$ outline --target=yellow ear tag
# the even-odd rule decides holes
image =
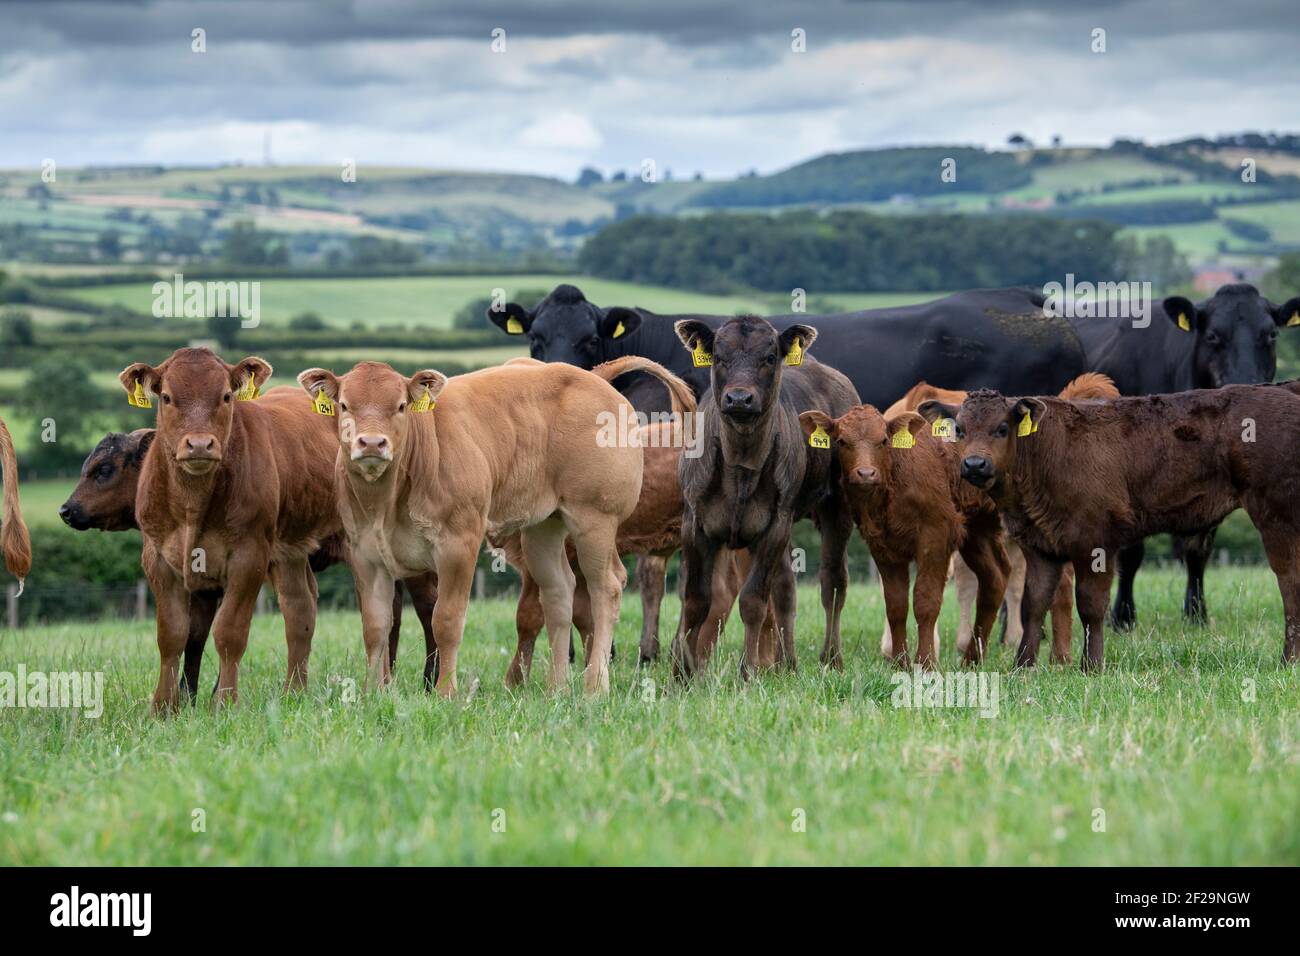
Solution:
[[[946,441],[950,441],[955,439],[955,423],[953,419],[949,418],[942,418],[933,422],[932,427],[932,436],[939,438]]]
[[[616,339],[622,336],[626,330],[624,325],[621,320],[617,324],[611,336]]]
[[[814,448],[823,449],[830,449],[830,438],[822,426],[818,425],[809,436],[809,445]]]
[[[148,409],[152,407],[151,401],[145,392],[141,381],[137,380],[136,386],[133,392],[128,393],[128,402],[131,406],[143,409]]]
[[[1026,412],[1017,427],[1017,437],[1025,437],[1037,431],[1039,427],[1032,420],[1030,412]]]
[[[1191,326],[1185,314],[1185,313],[1180,312],[1177,319],[1177,323],[1179,328],[1184,331],[1191,331]]]
[[[799,337],[796,337],[790,349],[785,358],[785,364],[789,366],[798,366],[802,363],[804,351]]]
[[[516,335],[524,333],[524,327],[518,318],[511,316],[507,319],[506,330],[508,334]]]
[[[236,399],[242,401],[252,401],[257,399],[260,395],[260,389],[256,384],[254,376],[250,375],[244,384],[236,394]]]
[[[411,412],[423,413],[432,411],[435,406],[436,402],[431,393],[430,389],[427,385],[424,394],[418,400],[411,405]]]
[[[900,426],[898,430],[891,436],[891,446],[895,448],[912,448],[916,443],[915,438],[906,426]]]
[[[1288,327],[1300,326],[1300,311],[1295,311],[1285,324]]]
[[[313,401],[313,409],[318,414],[332,417],[336,415],[334,404],[321,387]]]
[[[693,366],[698,368],[712,366],[713,362],[712,354],[704,349],[703,344],[697,340],[697,344],[692,351]]]

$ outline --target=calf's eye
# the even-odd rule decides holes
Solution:
[[[398,410],[399,414],[405,412],[407,405],[408,404],[404,401],[399,403]]]
[[[1000,438],[1006,437],[1009,433],[1009,428],[1007,424],[1003,423],[998,428],[995,435]]]

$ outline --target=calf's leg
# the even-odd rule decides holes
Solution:
[[[831,503],[820,511],[818,523],[821,534],[821,550],[819,576],[822,604],[825,616],[825,636],[820,658],[822,664],[841,671],[843,667],[841,636],[841,617],[846,598],[848,582],[847,549],[854,528],[851,513],[846,503],[834,498]]]
[[[1016,666],[1031,667],[1035,665],[1039,645],[1043,637],[1044,620],[1063,572],[1063,563],[1031,548],[1023,547],[1026,564],[1025,585],[1021,608],[1022,638],[1016,657]]]
[[[565,552],[565,525],[559,518],[551,518],[523,530],[521,541],[529,571],[536,580],[551,652],[550,670],[547,687],[550,692],[558,692],[567,685],[574,594],[576,579]]]
[[[913,609],[916,620],[918,637],[917,664],[925,669],[934,669],[938,663],[938,652],[935,639],[935,634],[946,582],[950,555],[945,544],[935,542],[923,544],[917,556],[917,572],[913,590]]]
[[[288,663],[284,692],[303,690],[307,685],[308,662],[315,625],[317,608],[313,575],[306,558],[277,562],[270,566],[270,577],[276,592],[284,622],[286,642],[288,650]]]
[[[987,651],[988,643],[1006,588],[1006,582],[1010,572],[1010,563],[998,534],[971,529],[961,553],[964,563],[970,567],[970,575],[977,583],[975,618],[963,655],[964,663],[979,664]]]
[[[435,688],[442,698],[453,698],[457,690],[457,663],[476,566],[479,547],[483,539],[483,528],[479,527],[454,533],[449,530],[440,541],[436,557],[438,586],[438,597],[433,616],[433,627],[438,663],[438,677]]]
[[[1023,551],[1015,541],[1008,541],[1006,546],[1010,569],[1005,595],[1005,604],[1006,612],[1003,622],[1002,642],[1014,649],[1018,649],[1023,637],[1022,614],[1022,604],[1026,574],[1026,562]]]
[[[673,673],[684,682],[706,664],[716,639],[715,587],[714,572],[717,545],[700,531],[693,528],[689,514],[684,529],[680,575],[683,579],[681,624],[673,648]],[[727,587],[725,578],[721,585]]]
[[[641,597],[642,611],[642,631],[639,646],[639,663],[650,663],[658,659],[660,648],[658,633],[661,607],[665,589],[666,566],[668,555],[648,554],[639,556],[636,571],[636,575]]]
[[[516,609],[517,648],[505,676],[505,687],[512,688],[524,684],[529,676],[537,637],[545,623],[539,589],[536,581],[526,568],[520,568],[522,586]]]
[[[437,578],[435,573],[431,572],[406,580],[405,584],[424,634],[426,653],[423,671],[423,680],[426,693],[431,692],[438,678],[438,659],[437,648],[432,625],[432,618],[437,602]]]
[[[977,599],[979,579],[966,558],[964,549],[955,559],[953,576],[959,611],[959,622],[956,640],[956,648],[962,654],[964,659],[969,659],[969,649],[973,637],[974,617],[974,606]],[[987,642],[987,631],[985,635]]]
[[[398,646],[400,638],[401,622],[403,606],[403,585],[401,580],[395,581],[392,611],[392,625],[389,633],[388,644],[388,659],[390,672],[395,668]]]
[[[1053,663],[1065,664],[1071,662],[1072,630],[1074,607],[1074,577],[1072,565],[1067,565],[1064,569],[1051,608],[1052,644],[1051,659]]]
[[[626,571],[618,555],[617,542],[618,516],[584,512],[566,516],[566,522],[577,552],[578,563],[586,579],[591,618],[591,640],[584,671],[584,692],[589,695],[607,694],[609,690],[609,664],[614,625],[617,620],[623,589],[626,583]]]
[[[189,628],[184,653],[184,666],[180,687],[182,693],[192,704],[196,699],[202,658],[214,618],[220,603],[221,592],[216,590],[189,593]]]
[[[219,706],[238,702],[238,669],[247,645],[251,620],[255,610],[257,597],[265,578],[263,569],[268,565],[261,559],[248,561],[243,567],[230,569],[223,599],[214,621],[213,632],[220,663],[219,680],[214,702]]]
[[[178,710],[180,697],[178,671],[181,652],[186,649],[190,628],[190,608],[189,593],[181,580],[165,567],[160,567],[148,575],[155,599],[157,641],[160,654],[160,667],[159,678],[151,703],[151,713],[157,716],[165,716]]]
[[[363,639],[367,662],[366,688],[383,688],[391,678],[387,643],[392,626],[395,580],[384,566],[358,560],[353,567],[361,608]]]
[[[1078,558],[1074,561],[1077,608],[1083,626],[1084,648],[1081,657],[1081,666],[1084,671],[1100,668],[1103,662],[1104,622],[1114,572],[1112,564],[1114,552],[1107,552],[1101,563],[1103,570],[1095,571],[1091,554],[1084,558]]]
[[[1204,592],[1204,574],[1213,550],[1216,527],[1204,532],[1182,538],[1182,549],[1187,571],[1187,581],[1183,611],[1185,619],[1202,626],[1207,623],[1207,611]]]
[[[1129,631],[1136,623],[1136,610],[1133,586],[1135,577],[1143,561],[1144,555],[1144,541],[1139,541],[1133,545],[1120,551],[1117,559],[1119,583],[1111,616],[1112,625],[1119,631]]]
[[[906,669],[909,665],[907,646],[907,625],[909,602],[908,590],[910,582],[909,567],[906,563],[883,563],[876,561],[884,594],[885,611],[892,640],[891,655],[894,662],[898,667]]]

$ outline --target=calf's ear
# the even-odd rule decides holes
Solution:
[[[687,350],[693,352],[700,348],[707,353],[712,353],[714,344],[714,330],[702,321],[696,320],[679,320],[674,326],[676,334]]]
[[[156,437],[156,429],[147,428],[131,431],[130,436],[134,443],[134,447],[130,450],[129,455],[135,462],[141,462]]]
[[[1163,300],[1163,307],[1166,314],[1172,323],[1183,332],[1195,332],[1198,327],[1198,312],[1196,306],[1187,298],[1180,296],[1170,296]]]
[[[897,433],[903,427],[914,437],[929,425],[929,421],[917,412],[909,411],[904,411],[886,421],[886,432],[891,435]]]
[[[1029,420],[1027,434],[1036,431],[1046,416],[1048,407],[1043,401],[1037,398],[1029,397],[1016,400],[1012,406],[1010,416],[1012,426],[1016,428],[1018,437],[1025,437],[1020,433],[1026,429],[1024,423],[1027,415]]]
[[[323,368],[311,368],[300,373],[297,378],[300,385],[308,394],[314,397],[323,391],[327,398],[334,401],[338,399],[339,391],[339,382],[337,376],[332,372]]]
[[[159,394],[162,370],[143,363],[137,362],[129,366],[119,374],[119,380],[127,394],[134,394],[139,384],[144,390]]]
[[[428,369],[419,371],[407,379],[407,390],[410,401],[419,403],[427,393],[430,401],[435,400],[445,386],[447,379],[443,374],[435,370]]]
[[[836,422],[827,414],[819,410],[811,410],[800,413],[799,420],[805,436],[811,435],[819,427],[829,435],[833,435],[836,430]]]
[[[605,311],[599,323],[599,333],[603,338],[620,339],[632,334],[640,327],[642,320],[641,314],[633,309],[621,307],[611,307]]]
[[[800,364],[802,360],[802,354],[813,344],[818,334],[814,327],[804,324],[795,324],[780,332],[778,339],[778,347],[781,355],[789,360],[793,349],[799,349],[795,354],[796,361],[788,361],[787,364]]]
[[[922,402],[915,411],[926,421],[933,422],[940,419],[955,418],[957,414],[957,407],[933,399]]]
[[[489,320],[508,334],[515,335],[526,334],[531,327],[532,317],[527,310],[518,304],[511,302],[504,305],[499,310],[491,306],[486,310],[486,315]]]
[[[235,365],[230,367],[230,379],[232,386],[237,389],[245,388],[251,377],[255,390],[260,390],[271,377],[273,370],[272,366],[262,358],[254,356],[245,358]]]
[[[1274,309],[1273,314],[1276,324],[1281,327],[1289,327],[1300,326],[1300,295],[1290,299],[1282,305]]]

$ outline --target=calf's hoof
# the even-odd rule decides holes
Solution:
[[[1136,623],[1136,612],[1134,604],[1117,602],[1111,612],[1111,626],[1117,630],[1124,631],[1131,631]]]

